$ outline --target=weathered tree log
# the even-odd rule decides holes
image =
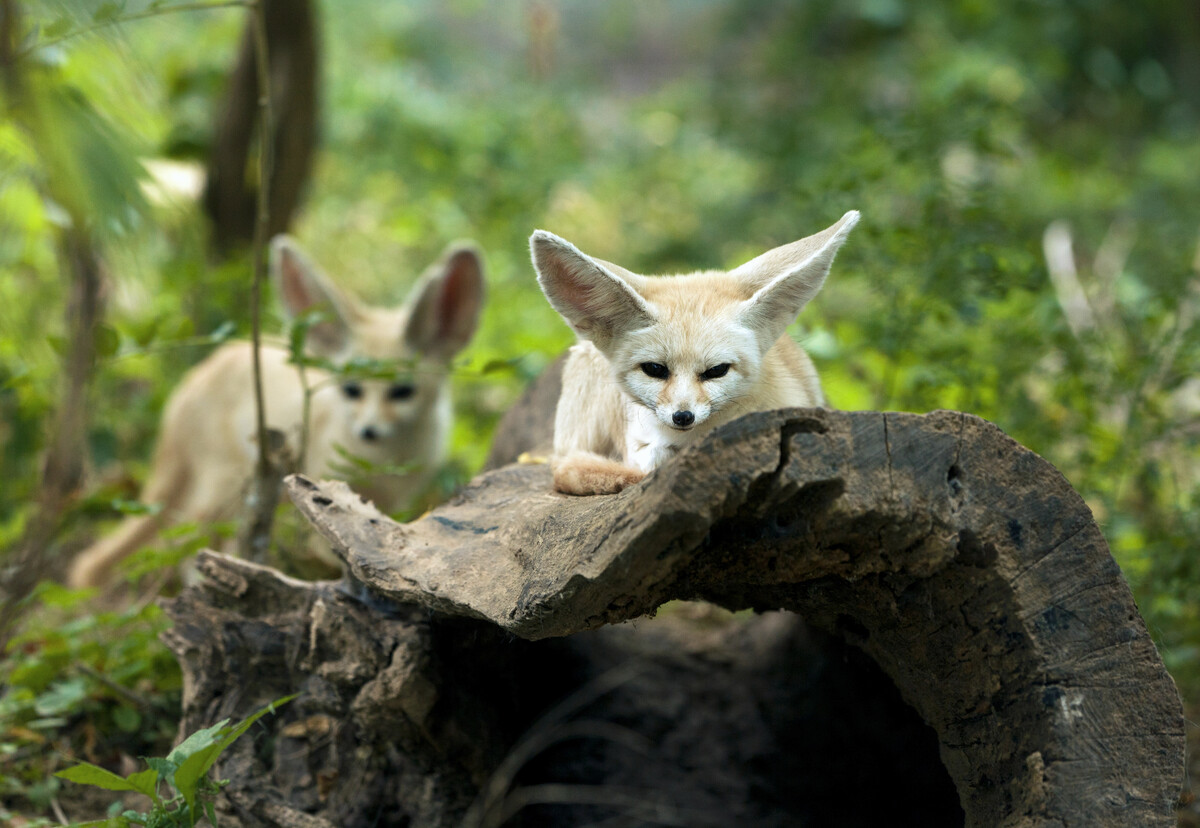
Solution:
[[[769,825],[1170,826],[1182,779],[1184,735],[1180,700],[1088,508],[1056,470],[985,421],[953,411],[919,415],[793,410],[753,415],[726,426],[619,496],[574,498],[551,493],[545,465],[509,465],[483,475],[455,499],[409,525],[393,524],[340,485],[291,478],[291,498],[343,555],[350,575],[344,584],[302,584],[255,566],[207,555],[200,567],[214,578],[170,606],[177,625],[170,639],[187,675],[184,730],[302,687],[309,693],[282,717],[273,755],[246,749],[233,756],[228,806],[246,825],[297,825],[265,816],[270,807],[322,815],[330,824],[497,825],[524,803],[558,796],[575,810],[525,808],[521,824],[573,825],[622,812],[646,824]],[[625,626],[578,634],[643,615],[674,599],[704,599],[729,609],[790,610],[833,639],[817,641],[790,617],[770,614],[730,625],[705,645],[653,624],[642,634]],[[654,731],[656,748],[608,733],[609,742],[568,749],[569,715],[544,716],[549,704],[567,692],[597,698],[588,714]],[[509,458],[546,440],[545,404],[515,414],[497,434]],[[873,781],[898,783],[877,800],[837,786],[873,761],[885,763]],[[654,666],[605,690],[603,668],[634,653]],[[579,783],[606,784],[599,811]],[[841,810],[820,808],[822,791],[837,789]],[[806,742],[827,717],[829,732],[851,736]],[[839,639],[870,659],[836,654]],[[908,719],[896,692],[929,728]],[[846,688],[868,686],[876,693],[853,697]]]

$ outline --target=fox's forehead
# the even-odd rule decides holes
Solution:
[[[756,352],[756,339],[753,332],[742,325],[734,313],[724,309],[716,313],[706,313],[693,308],[681,307],[674,309],[670,315],[663,314],[656,324],[630,333],[622,342],[624,361],[634,364],[648,361],[664,363],[674,368],[685,366],[701,370],[723,362],[742,362],[753,357]]]
[[[406,346],[404,334],[408,315],[406,310],[368,307],[359,308],[353,329],[353,351],[355,355],[377,360],[409,359],[416,355]]]
[[[721,317],[730,315],[740,303],[750,298],[752,292],[744,285],[724,272],[716,271],[704,271],[684,275],[648,277],[638,286],[639,293],[652,304],[664,322],[683,317]]]
[[[630,334],[623,344],[629,362],[656,361],[679,366],[686,365],[699,369],[725,361],[745,359],[753,350],[755,343],[753,333],[745,328],[740,319],[741,305],[747,297],[745,288],[722,272],[710,271],[677,276],[641,277],[637,290],[650,305],[657,320],[656,324]]]

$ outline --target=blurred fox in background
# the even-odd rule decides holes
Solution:
[[[260,351],[266,426],[285,435],[287,453],[301,473],[315,477],[346,478],[347,457],[354,466],[371,469],[354,487],[385,512],[404,506],[426,487],[442,461],[452,420],[448,365],[475,333],[484,295],[483,262],[473,245],[454,245],[418,282],[405,303],[396,309],[367,306],[334,284],[288,236],[278,236],[271,242],[270,273],[287,316],[305,330],[304,353],[324,367],[306,367],[303,378],[287,347],[265,343]],[[251,343],[226,344],[191,370],[167,401],[150,474],[140,498],[156,512],[127,518],[114,532],[83,551],[69,568],[68,584],[75,588],[101,586],[110,580],[118,563],[152,540],[163,527],[188,520],[207,524],[237,517],[258,456]],[[306,435],[304,431],[305,386],[310,398]]]

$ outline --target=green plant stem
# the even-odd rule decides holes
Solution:
[[[101,684],[117,695],[129,702],[143,711],[152,711],[154,707],[153,703],[145,697],[119,684],[85,663],[78,662],[74,665],[76,670]]]
[[[269,547],[275,510],[279,497],[281,469],[284,447],[274,445],[267,427],[261,365],[261,295],[265,272],[265,250],[269,221],[269,197],[272,162],[271,150],[272,118],[268,52],[264,0],[257,0],[251,4],[251,27],[254,40],[260,118],[259,126],[258,187],[256,198],[256,220],[252,245],[253,273],[251,296],[252,342],[252,359],[258,450],[256,472],[251,484],[247,514],[238,537],[238,551],[242,557],[259,562],[264,561]]]
[[[260,111],[258,173],[258,187],[256,203],[257,217],[253,242],[253,280],[251,300],[253,359],[260,475],[268,475],[271,467],[268,449],[265,408],[261,374],[261,296],[265,270],[264,254],[269,217],[269,187],[272,161],[271,154],[272,117],[270,101],[268,46],[266,32],[264,0],[254,0],[251,5]]]
[[[312,396],[315,390],[309,387],[306,369],[302,361],[298,366],[298,371],[303,393],[302,420],[298,451],[296,461],[296,467],[298,471],[303,471],[305,467],[309,434]]]

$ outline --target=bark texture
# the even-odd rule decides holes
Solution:
[[[619,496],[576,498],[553,494],[545,464],[507,465],[482,475],[455,499],[407,526],[392,523],[340,484],[289,478],[290,497],[343,555],[350,575],[339,585],[292,582],[265,568],[208,555],[200,566],[213,580],[174,601],[171,641],[187,675],[184,730],[303,687],[307,693],[275,725],[274,758],[260,747],[229,760],[252,783],[231,785],[227,804],[249,825],[299,824],[264,817],[268,806],[315,814],[335,825],[502,825],[585,825],[622,813],[635,824],[773,825],[1164,826],[1172,825],[1183,769],[1184,731],[1180,700],[1090,511],[1057,470],[982,420],[955,411],[918,415],[800,409],[754,415],[729,424]],[[619,627],[675,599],[701,599],[728,609],[791,610],[723,624],[669,618]],[[515,410],[498,431],[496,464],[546,443],[545,404]]]

